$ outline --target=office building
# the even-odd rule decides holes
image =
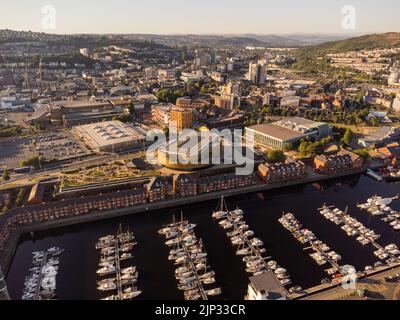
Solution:
[[[266,68],[264,64],[256,63],[250,63],[249,66],[249,70],[248,72],[247,79],[255,84],[261,84],[265,83],[266,75]]]
[[[328,136],[332,133],[332,127],[325,123],[317,122],[297,117],[285,118],[277,122],[270,124],[262,124],[246,128],[246,132],[253,133],[254,135],[254,140],[256,145],[262,147],[280,150],[284,150],[287,145],[294,143],[306,138],[312,138],[319,139]]]
[[[178,132],[179,132],[185,129],[192,128],[193,122],[193,115],[191,110],[182,108],[174,107],[170,112],[170,118],[171,124],[175,125]]]

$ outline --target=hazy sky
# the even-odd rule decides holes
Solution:
[[[163,34],[186,33],[256,33],[260,34],[281,33],[359,33],[400,31],[400,0],[238,0],[96,0],[1,0],[0,29],[4,29],[42,31],[54,33],[150,33]],[[353,5],[356,10],[356,30],[346,30],[342,28],[342,8],[346,5]],[[56,10],[56,29],[43,29],[42,24],[43,16],[41,8],[46,5],[53,5]]]

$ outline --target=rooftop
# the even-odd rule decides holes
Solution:
[[[254,289],[262,293],[269,293],[269,299],[273,300],[275,299],[279,299],[286,296],[284,287],[282,285],[271,271],[269,271],[257,276],[250,277],[250,281]]]
[[[85,108],[90,107],[92,108],[106,106],[112,106],[110,102],[108,101],[97,101],[83,100],[80,100],[76,101],[62,101],[54,102],[53,105],[56,106],[60,106],[68,108]]]
[[[80,126],[73,128],[88,141],[97,147],[103,147],[109,145],[114,145],[126,142],[130,142],[136,140],[140,140],[145,138],[143,134],[140,130],[135,130],[135,128],[127,125],[119,121],[111,121],[107,122],[104,122]]]
[[[303,137],[305,135],[300,133],[277,125],[271,124],[259,124],[261,125],[256,125],[248,128],[255,131],[256,131],[262,134],[276,138],[283,141],[288,140],[299,138]]]

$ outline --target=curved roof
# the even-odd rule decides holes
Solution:
[[[124,94],[127,92],[132,93],[133,93],[133,91],[132,87],[128,86],[117,86],[110,89],[110,96],[113,96],[119,94],[119,93]]]

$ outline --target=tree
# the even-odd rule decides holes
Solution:
[[[9,181],[10,179],[10,175],[8,170],[6,168],[3,173],[3,180],[5,181]]]
[[[354,150],[353,152],[358,155],[362,157],[364,160],[368,160],[370,157],[368,149],[357,149],[359,150]]]
[[[170,90],[168,89],[162,89],[158,91],[156,97],[162,102],[170,102],[171,96]]]
[[[134,116],[136,112],[135,107],[132,101],[128,107],[129,113],[133,116]]]
[[[116,121],[120,121],[124,123],[131,122],[133,119],[132,115],[127,113],[123,113],[125,114],[122,114],[118,116],[113,117],[113,120]]]
[[[33,157],[26,160],[24,160],[20,162],[20,166],[24,167],[27,166],[31,166],[37,169],[38,168],[39,168],[42,161],[43,160],[39,157]]]
[[[376,125],[377,127],[378,122],[376,118],[374,117],[372,117],[369,122],[370,122],[371,126],[375,127]]]
[[[17,197],[15,201],[15,205],[18,207],[22,205],[25,195],[25,189],[23,188],[21,188],[18,193]]]
[[[272,163],[279,163],[284,162],[286,158],[283,152],[284,151],[278,150],[271,150],[267,152],[267,156],[268,160]]]
[[[353,137],[353,133],[351,129],[349,128],[348,128],[345,133],[343,139],[342,138],[343,143],[348,144],[346,145],[350,144]]]

